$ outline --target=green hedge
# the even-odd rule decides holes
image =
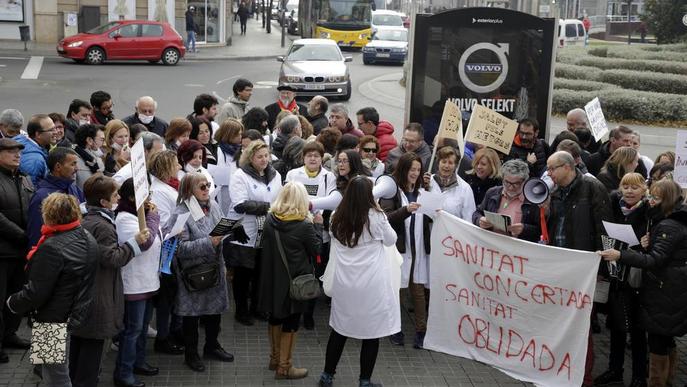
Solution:
[[[556,63],[554,70],[556,78],[564,78],[571,79],[588,80],[592,81],[597,80],[603,70],[594,67],[584,66],[579,66],[570,64],[560,63]]]
[[[687,94],[687,76],[681,75],[625,70],[605,70],[600,73],[597,78],[590,79],[618,85],[626,89],[630,89],[660,93]]]
[[[588,51],[589,55],[601,57],[641,60],[660,60],[680,62],[687,62],[687,56],[684,52],[662,51],[652,51],[644,50],[636,46],[635,47],[620,45],[618,46],[605,46],[590,48]]]
[[[597,91],[585,91],[561,89],[554,90],[552,109],[553,113],[565,114],[572,108],[583,106],[595,97],[599,97],[606,119],[610,121],[627,121],[631,120],[648,123],[661,122],[687,122],[687,116],[687,96],[680,96],[672,94],[667,94],[616,89],[608,89]]]
[[[645,45],[641,46],[641,50],[656,52],[664,51],[679,52],[683,52],[687,53],[687,44],[683,43],[679,43],[677,44],[673,44],[653,45],[647,46]]]
[[[579,65],[596,67],[604,70],[613,69],[623,69],[639,71],[644,71],[660,73],[676,74],[687,75],[687,62],[680,62],[657,60],[636,60],[616,58],[608,58],[589,56],[578,56],[574,58],[564,58],[567,63]]]
[[[562,78],[554,78],[554,89],[563,89],[585,91],[596,91],[604,89],[619,89],[620,86],[613,84],[593,81],[581,80],[574,80]]]

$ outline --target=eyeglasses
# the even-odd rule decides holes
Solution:
[[[513,188],[518,188],[523,182],[523,180],[520,180],[516,182],[510,182],[504,179],[503,178],[503,182],[504,186],[507,186]]]
[[[558,168],[559,168],[565,165],[566,164],[560,164],[556,166],[547,166],[546,170],[549,174]]]
[[[375,148],[362,148],[362,152],[363,151],[367,153],[377,153],[377,149]]]
[[[337,159],[336,162],[336,164],[349,164],[349,160],[347,159]]]
[[[526,132],[519,131],[520,136],[525,137],[534,137],[534,133]]]
[[[198,186],[199,189],[203,191],[208,190],[212,187],[211,186],[210,183],[206,183]]]
[[[39,131],[42,133],[51,133],[55,132],[56,128],[55,126],[52,127],[48,129],[43,130]]]
[[[650,201],[654,201],[652,202],[658,203],[662,201],[662,198],[659,197],[654,195],[648,194],[647,196],[647,200]]]

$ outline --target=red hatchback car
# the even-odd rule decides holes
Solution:
[[[100,64],[107,60],[147,60],[152,63],[160,61],[167,65],[176,65],[185,54],[185,48],[181,36],[167,23],[143,20],[124,20],[111,22],[93,29],[85,33],[80,33],[63,39],[58,42],[57,51],[60,56],[72,59],[78,63],[85,62],[89,64]]]

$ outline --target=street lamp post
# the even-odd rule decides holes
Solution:
[[[632,44],[631,43],[632,26],[631,23],[631,5],[633,1],[634,0],[627,0],[627,19],[628,39],[628,45]]]

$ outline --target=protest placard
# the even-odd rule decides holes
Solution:
[[[518,126],[517,122],[483,106],[478,104],[474,106],[465,137],[465,142],[470,142],[487,146],[505,154],[509,154]]]
[[[585,105],[585,109],[592,133],[596,141],[601,140],[608,132],[608,127],[598,97],[595,97],[594,99]]]
[[[492,366],[517,379],[543,386],[580,386],[583,380],[592,305],[600,257],[594,253],[553,247],[529,242],[484,230],[442,211],[436,218],[433,226],[430,265],[430,303],[427,334],[424,340],[424,348],[479,361]]]
[[[149,194],[149,188],[147,170],[146,166],[143,140],[141,137],[134,145],[131,149],[131,164],[135,193],[135,197],[136,207],[138,211],[139,223],[140,230],[141,229],[145,228],[145,221],[142,207]]]
[[[462,116],[460,108],[455,103],[448,99],[445,103],[444,108],[437,135],[436,135],[433,153],[429,165],[429,169],[431,172],[438,146],[437,145],[440,138],[449,138],[457,141],[460,152],[464,154],[464,145],[462,121]]]
[[[673,180],[679,184],[683,188],[687,188],[687,130],[678,130],[676,136],[675,161],[673,176]]]

